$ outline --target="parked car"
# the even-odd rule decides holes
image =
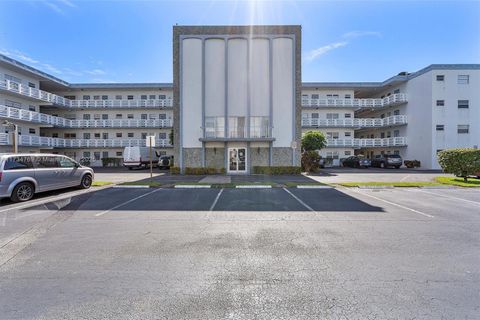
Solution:
[[[351,156],[349,157],[344,159],[342,163],[342,164],[345,167],[360,168],[367,168],[371,166],[371,161],[368,159],[362,156]]]
[[[146,168],[150,166],[150,152],[149,147],[142,147],[136,146],[134,147],[125,147],[123,154],[123,165],[130,170],[134,168]],[[158,162],[158,157],[154,149],[151,153],[152,161],[152,165],[156,166]]]
[[[172,165],[173,167],[173,162],[174,158],[173,156],[169,156],[163,155],[165,156],[160,156],[158,162],[158,168],[161,169],[169,169]]]
[[[77,186],[84,189],[90,188],[94,177],[94,172],[91,168],[82,166],[71,158],[62,155],[46,154],[2,154],[0,157],[0,198],[4,198],[8,197],[15,202],[21,202],[30,200],[35,193]]]
[[[374,158],[371,162],[371,166],[374,167],[386,168],[391,167],[398,169],[402,166],[402,159],[400,155],[392,154],[386,154],[384,155],[379,155]]]

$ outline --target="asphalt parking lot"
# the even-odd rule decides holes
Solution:
[[[0,208],[0,319],[353,319],[477,319],[480,308],[480,189],[298,189],[294,188],[254,189],[139,189],[106,188],[91,192],[68,196],[30,207],[13,203]]]

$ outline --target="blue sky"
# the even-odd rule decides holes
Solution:
[[[276,24],[302,24],[302,75],[303,81],[381,81],[402,71],[415,71],[433,63],[480,63],[480,1],[461,2],[433,1],[372,1],[206,1],[90,1],[56,0],[8,1],[0,0],[0,52],[70,82],[172,82],[172,25]]]

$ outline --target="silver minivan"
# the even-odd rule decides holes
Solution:
[[[36,153],[38,154],[0,154],[0,198],[10,197],[13,202],[21,202],[30,200],[35,193],[77,186],[84,189],[90,188],[94,177],[93,169],[82,166],[72,159],[61,155]]]

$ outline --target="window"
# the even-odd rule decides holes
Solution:
[[[147,120],[148,115],[146,114],[141,114],[141,119],[143,120]]]
[[[327,152],[326,154],[326,158],[333,159],[339,159],[339,152],[337,151],[333,152]]]
[[[83,133],[83,139],[90,139],[91,135],[90,133]]]
[[[109,139],[109,134],[107,133],[102,133],[102,139]]]
[[[101,117],[101,115],[99,114],[94,114],[94,118],[95,120],[99,120]]]
[[[154,95],[149,95],[149,99],[151,100],[155,100],[156,96]]]
[[[458,75],[457,82],[459,84],[469,84],[469,75]]]
[[[469,132],[469,125],[458,125],[457,128],[457,133],[462,134],[468,134]]]
[[[400,155],[400,151],[398,150],[394,150],[394,155]]]
[[[86,158],[90,158],[91,154],[89,151],[85,151],[84,153],[83,151],[83,157]]]
[[[102,120],[107,120],[108,118],[108,114],[102,114]]]
[[[108,95],[102,95],[101,99],[102,97],[102,100],[108,100]]]
[[[327,98],[330,99],[338,99],[339,97],[339,95],[337,94],[327,94]]]
[[[69,139],[76,139],[76,133],[64,133],[64,138]]]
[[[116,114],[115,117],[117,119],[122,119],[123,117],[123,115],[121,114]]]
[[[76,96],[69,95],[65,95],[64,98],[71,100],[75,100],[76,98]]]
[[[93,100],[100,100],[100,96],[98,95],[94,95],[93,98]]]
[[[122,151],[117,151],[116,154],[116,156],[121,157],[122,155]]]
[[[122,133],[116,133],[116,137],[119,138],[123,137],[122,136]]]
[[[319,113],[311,113],[311,118],[314,119],[319,119]]]
[[[29,128],[29,134],[36,134],[36,129],[32,128]]]
[[[319,99],[319,94],[312,94],[311,97],[313,99]]]
[[[351,99],[351,95],[349,94],[345,94],[345,99]]]
[[[161,133],[159,133],[159,139],[166,139],[167,138],[167,134],[163,132]]]
[[[391,131],[387,131],[387,135],[386,133],[387,138],[390,138],[391,136]]]
[[[339,133],[337,132],[327,132],[327,138],[330,139],[338,139],[339,137]]]
[[[100,139],[100,133],[94,133],[94,138],[96,139]]]
[[[381,132],[380,136],[381,138],[385,138],[385,132]]]
[[[28,82],[28,87],[32,88],[36,88],[36,85],[34,83]]]
[[[20,84],[22,83],[22,80],[20,78],[6,74],[5,75],[5,80],[7,80]]]
[[[436,125],[436,131],[444,131],[444,125]]]
[[[400,135],[400,131],[398,130],[394,130],[394,137],[399,137]]]
[[[31,105],[29,105],[29,111],[36,111],[36,110],[35,106]]]
[[[346,118],[351,118],[351,114],[349,113],[345,113],[344,116]]]
[[[11,170],[28,169],[33,168],[33,165],[31,157],[27,156],[17,156],[15,157],[9,157],[5,162],[4,166],[4,170]]]
[[[149,119],[151,120],[155,120],[156,119],[156,115],[154,114],[149,114]]]
[[[9,100],[5,100],[5,105],[9,107],[17,108],[21,108],[22,106],[22,104],[21,103]]]
[[[445,78],[444,75],[437,75],[436,77],[436,81],[444,81]]]
[[[396,115],[400,115],[400,110],[394,110],[394,113],[392,114]]]
[[[159,119],[161,120],[165,120],[166,118],[166,114],[162,113],[163,114],[159,114]]]
[[[94,152],[94,160],[100,160],[100,152]]]
[[[91,115],[89,114],[83,114],[83,120],[90,120],[91,119]]]
[[[141,139],[146,139],[147,133],[141,133]]]
[[[134,133],[127,133],[128,138],[134,138]]]
[[[133,100],[134,98],[134,96],[132,95],[128,95],[127,98],[127,100]]]
[[[70,159],[65,157],[55,157],[57,158],[60,165],[60,167],[71,168],[76,166],[76,163]]]
[[[147,95],[141,95],[141,100],[147,100]]]
[[[469,107],[469,100],[458,100],[458,108],[461,109],[459,108],[464,108],[468,109]]]
[[[39,168],[56,168],[60,167],[60,157],[54,156],[39,156],[36,161],[38,169]]]
[[[381,114],[380,118],[383,118],[381,119],[385,118],[385,114]]]
[[[129,119],[133,119],[134,117],[134,115],[132,114],[127,114],[127,118]]]
[[[109,156],[109,152],[107,151],[103,151],[102,154],[102,158],[108,158]]]
[[[400,93],[400,89],[396,89],[392,92],[395,94],[399,94]]]
[[[346,137],[351,137],[351,132],[345,132],[344,135]]]
[[[351,151],[345,151],[344,154],[346,156],[350,156],[351,155]]]
[[[326,116],[327,119],[339,119],[339,114],[337,113],[327,113]]]
[[[436,106],[444,106],[445,105],[445,101],[443,100],[436,100]]]
[[[82,99],[85,100],[90,100],[90,96],[88,95],[83,95]]]
[[[159,95],[159,99],[162,100],[166,99],[166,95]]]
[[[58,133],[52,133],[52,138],[58,138]]]
[[[116,95],[115,98],[117,100],[122,100],[122,95]]]
[[[391,116],[391,112],[387,112],[387,117],[390,117]]]

